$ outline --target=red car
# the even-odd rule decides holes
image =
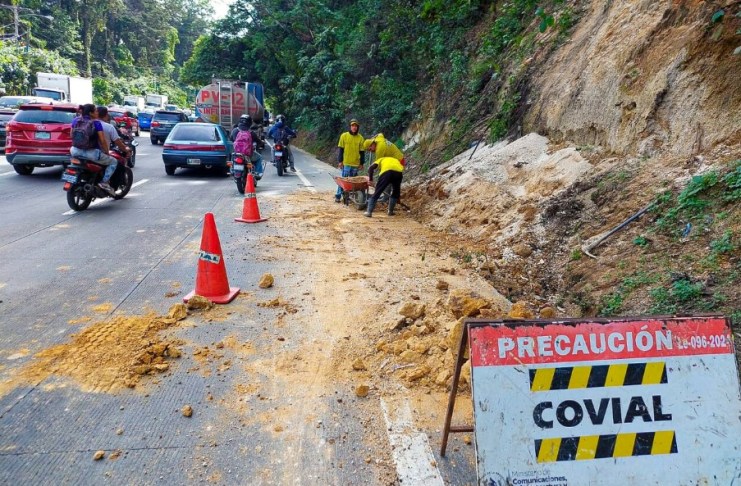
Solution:
[[[140,136],[140,129],[138,119],[133,112],[124,109],[120,107],[112,107],[107,108],[112,120],[114,120],[119,127],[121,122],[125,122],[125,126],[129,129],[129,131],[137,136]]]
[[[66,104],[26,104],[21,106],[18,112],[7,125],[6,158],[18,174],[25,175],[30,175],[36,167],[49,167],[57,165],[68,165],[70,161],[71,135],[71,122],[76,117],[78,105]]]

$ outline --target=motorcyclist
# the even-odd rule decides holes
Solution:
[[[233,130],[230,136],[232,141],[235,142],[240,132],[245,131],[250,132],[252,141],[256,140],[254,133],[251,129],[254,126],[251,119],[248,115],[243,114],[240,118],[237,126]],[[249,148],[251,153],[244,155],[248,155],[255,168],[255,177],[259,180],[262,176],[264,171],[261,154],[257,150],[253,150],[253,146]]]
[[[290,170],[295,173],[294,160],[292,152],[290,149],[289,138],[296,136],[296,131],[290,128],[287,123],[284,115],[278,115],[276,118],[276,122],[271,128],[268,133],[268,136],[272,138],[274,142],[281,142],[284,146],[288,157]]]

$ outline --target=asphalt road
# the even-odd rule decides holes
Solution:
[[[395,425],[375,425],[378,453],[368,461],[368,416],[383,417],[380,404],[358,404],[348,389],[328,390],[317,399],[324,405],[313,423],[299,424],[294,434],[276,434],[272,424],[245,421],[245,409],[224,403],[237,381],[258,384],[265,392],[247,408],[253,418],[287,407],[302,407],[301,392],[277,387],[268,374],[245,376],[244,368],[236,365],[210,374],[188,372],[192,359],[186,352],[185,362],[148,392],[87,393],[51,375],[16,388],[0,398],[0,484],[376,484],[397,483],[388,439]],[[278,257],[269,262],[251,258],[254,243],[272,232],[270,225],[240,225],[232,221],[241,214],[243,200],[231,178],[199,170],[178,170],[174,176],[165,175],[160,146],[151,146],[146,135],[141,137],[132,191],[121,201],[104,200],[77,214],[69,209],[60,179],[61,168],[36,169],[32,176],[21,176],[0,156],[0,383],[32,360],[37,352],[68,341],[80,328],[69,322],[93,314],[92,305],[110,302],[109,316],[142,314],[150,310],[164,315],[172,304],[182,301],[182,295],[166,297],[176,282],[186,294],[196,282],[193,249],[199,247],[204,213],[214,212],[230,280],[239,280],[243,291],[256,291],[259,274],[286,270]],[[256,190],[262,214],[268,216],[282,195],[297,191],[329,191],[335,186],[328,174],[337,170],[295,149],[297,172],[279,178],[270,164]],[[233,336],[244,342],[258,343],[265,338],[267,322],[274,322],[276,310],[266,309],[255,314],[227,316],[222,322],[178,330],[190,350]],[[446,484],[473,484],[469,459],[453,453],[457,439],[451,439],[450,458],[442,472]],[[92,461],[96,450],[123,451],[117,460]],[[196,412],[191,420],[184,420],[179,409],[188,402]],[[272,360],[271,352],[257,348],[255,360]],[[455,463],[467,465],[456,473]],[[290,333],[283,346],[291,347]]]

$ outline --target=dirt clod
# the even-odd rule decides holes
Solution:
[[[352,364],[352,366],[353,370],[358,371],[366,370],[367,368],[365,364],[361,358],[357,358]]]
[[[266,274],[263,274],[258,284],[260,288],[265,289],[272,287],[274,283],[274,279],[273,275],[269,273],[264,273]]]
[[[368,385],[363,384],[356,386],[355,392],[356,396],[363,398],[368,396],[370,389]]]
[[[205,297],[197,295],[195,295],[189,299],[187,303],[187,308],[191,310],[196,310],[194,309],[202,310],[206,310],[210,309],[215,305],[210,300]]]
[[[187,318],[187,306],[182,303],[178,303],[171,306],[168,312],[168,317],[173,319],[180,320]]]
[[[450,311],[454,314],[456,318],[477,316],[480,312],[480,309],[487,308],[491,306],[490,302],[479,295],[475,292],[465,289],[455,289],[450,294],[448,298],[447,305]]]
[[[99,450],[95,452],[93,456],[93,460],[97,461],[102,460],[105,456],[105,451],[101,450]]]
[[[417,302],[406,302],[399,308],[398,313],[406,318],[414,320],[418,319],[424,315],[425,311],[425,305]]]
[[[182,415],[186,417],[191,417],[193,414],[193,410],[191,406],[189,405],[185,405],[181,410]]]

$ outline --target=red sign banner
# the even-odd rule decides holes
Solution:
[[[555,323],[521,326],[510,323],[477,327],[470,326],[471,366],[508,366],[520,364],[556,363],[586,361],[605,361],[619,359],[728,354],[733,352],[732,334],[727,321],[723,317],[697,318],[651,319],[616,321],[605,323]]]

